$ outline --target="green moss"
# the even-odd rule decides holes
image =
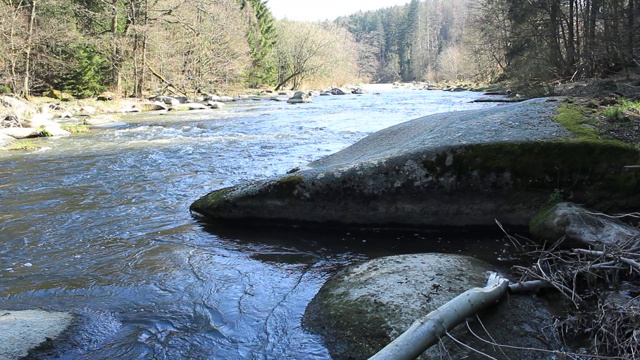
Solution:
[[[432,177],[453,176],[459,182],[468,184],[479,191],[505,191],[510,206],[537,203],[542,205],[557,194],[566,194],[568,200],[587,202],[591,204],[603,202],[615,204],[616,201],[634,203],[640,195],[640,173],[624,170],[624,166],[640,162],[640,151],[619,142],[559,141],[549,142],[497,143],[464,146],[453,152],[453,162],[446,166],[447,155],[442,153],[422,164]]]
[[[78,125],[66,124],[61,126],[62,129],[67,131],[73,134],[85,133],[89,132],[89,128],[85,125]]]
[[[296,191],[297,187],[303,183],[303,178],[299,175],[291,175],[282,178],[278,180],[275,186],[279,194],[286,196],[291,196]]]
[[[569,141],[586,142],[603,143],[632,148],[639,148],[634,144],[629,144],[622,141],[610,138],[602,134],[598,128],[598,115],[608,117],[607,113],[612,116],[618,116],[619,110],[612,110],[611,107],[606,108],[599,113],[594,113],[585,107],[577,105],[564,103],[558,109],[557,114],[554,120],[562,125],[568,130],[573,133],[576,137],[572,139],[565,139]]]
[[[8,150],[17,150],[28,151],[32,151],[40,149],[40,146],[34,144],[32,141],[28,140],[20,140],[11,143],[8,148]]]
[[[199,199],[193,203],[190,207],[190,211],[201,212],[204,210],[213,208],[217,205],[226,200],[226,196],[235,189],[232,187],[228,187],[226,188],[220,189],[212,192]]]
[[[558,109],[555,120],[575,135],[582,140],[600,140],[599,132],[592,121],[588,117],[584,115],[583,108],[579,106],[568,104],[563,104]]]
[[[38,129],[38,133],[37,131],[38,136],[43,137],[51,137],[54,135],[48,130],[47,130],[45,126],[40,126]]]

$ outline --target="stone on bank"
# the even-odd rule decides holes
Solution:
[[[575,246],[601,249],[629,243],[640,243],[640,230],[632,226],[621,222],[610,216],[594,212],[572,203],[563,202],[541,209],[532,219],[530,223],[530,230],[533,237],[540,240],[545,240],[553,242],[563,239],[562,246],[567,247]]]
[[[422,317],[469,289],[484,286],[487,280],[486,272],[495,270],[492,266],[479,260],[464,256],[444,254],[411,254],[379,258],[348,267],[333,276],[320,290],[306,310],[303,323],[306,328],[321,336],[334,359],[365,359],[373,355],[402,333],[417,319]],[[507,297],[481,315],[482,325],[476,319],[469,320],[473,331],[484,339],[519,348],[499,348],[480,341],[462,323],[450,333],[455,339],[473,348],[498,358],[523,359],[553,359],[556,355],[537,351],[531,349],[555,350],[559,348],[558,342],[549,336],[552,332],[543,330],[551,328],[552,320],[543,299],[530,296],[517,296]],[[450,358],[455,359],[474,358],[477,353],[449,339],[443,339],[441,343],[429,348],[421,358],[428,359]]]

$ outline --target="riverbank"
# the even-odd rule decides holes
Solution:
[[[145,99],[122,98],[117,100],[111,93],[91,99],[75,99],[52,92],[56,97],[34,97],[27,101],[4,95],[0,99],[0,150],[35,150],[39,147],[28,139],[36,137],[63,136],[86,132],[93,128],[117,127],[121,123],[119,117],[125,114],[149,111],[161,112],[176,110],[184,111],[195,110],[219,109],[231,102],[269,100],[286,102],[296,94],[292,91],[275,92],[267,89],[238,89],[226,95],[204,95],[191,99],[179,96],[156,96]],[[500,102],[520,101],[532,97],[557,95],[567,97],[566,102],[574,105],[584,117],[588,118],[588,124],[607,136],[632,143],[640,140],[637,130],[639,126],[637,104],[640,100],[640,80],[627,79],[620,76],[615,79],[600,80],[596,79],[582,82],[559,84],[533,84],[526,88],[508,84],[437,83],[413,83],[369,84],[322,90],[305,90],[309,100],[315,96],[374,93],[393,89],[416,90],[438,90],[454,92],[467,91],[480,91],[490,96],[475,101]],[[512,87],[522,92],[510,91]]]
[[[193,98],[181,96],[153,96],[145,99],[141,98],[116,99],[113,94],[104,94],[93,99],[75,99],[69,96],[64,96],[57,92],[50,92],[54,97],[32,97],[29,101],[6,95],[0,97],[0,150],[34,150],[38,147],[27,139],[38,137],[64,136],[89,131],[90,128],[107,128],[121,126],[120,116],[142,112],[156,112],[160,114],[170,111],[192,111],[221,109],[227,104],[236,102],[269,100],[291,104],[310,103],[313,96],[360,95],[366,93],[360,85],[341,88],[332,88],[324,90],[293,91],[249,90],[236,92],[231,95],[218,95],[206,94]],[[392,84],[373,87],[379,90],[387,90],[393,88]]]

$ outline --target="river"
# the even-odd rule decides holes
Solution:
[[[469,102],[481,95],[477,93],[378,89],[361,96],[314,97],[314,104],[294,105],[266,100],[233,102],[220,110],[127,115],[121,118],[128,125],[70,137],[38,140],[43,149],[30,153],[0,152],[0,309],[16,310],[37,308],[72,312],[81,316],[70,335],[37,358],[94,359],[330,359],[321,338],[304,330],[300,324],[306,306],[329,276],[346,264],[379,256],[402,253],[444,251],[468,254],[496,262],[504,240],[499,234],[486,234],[374,229],[336,229],[314,230],[275,228],[212,228],[191,218],[187,207],[196,199],[214,189],[279,174],[343,148],[377,130],[427,114],[494,106]]]

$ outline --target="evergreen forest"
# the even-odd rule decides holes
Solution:
[[[634,0],[413,0],[407,4],[341,17],[332,22],[306,23],[274,19],[265,0],[0,0],[0,93],[14,93],[27,97],[54,89],[82,98],[110,91],[120,96],[139,96],[169,92],[188,95],[238,88],[259,88],[292,89],[327,86],[358,82],[427,81],[488,82],[509,79],[523,82],[540,81],[567,81],[606,76],[640,67],[640,5]]]

